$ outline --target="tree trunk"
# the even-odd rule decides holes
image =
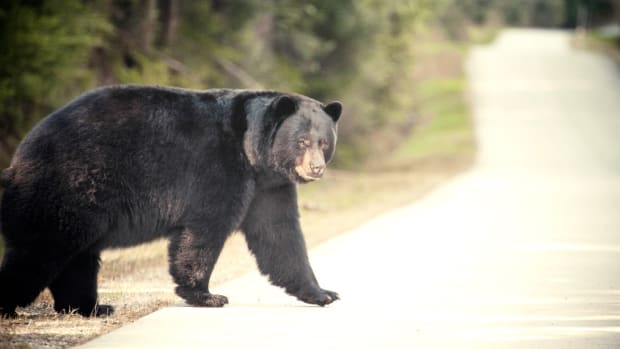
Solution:
[[[139,17],[136,24],[135,31],[136,44],[142,51],[147,52],[150,50],[155,34],[156,27],[155,8],[155,0],[140,0],[138,6],[137,12]]]
[[[179,5],[177,0],[158,0],[157,3],[158,14],[159,32],[156,41],[156,45],[160,48],[165,48],[174,40],[178,23]]]

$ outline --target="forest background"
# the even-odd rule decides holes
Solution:
[[[570,28],[578,24],[581,9],[587,9],[589,21],[600,21],[614,15],[614,5],[619,6],[620,0],[356,0],[211,0],[207,1],[171,0],[5,0],[0,3],[0,168],[6,168],[19,141],[44,116],[87,90],[103,85],[132,83],[168,85],[198,89],[227,87],[294,91],[322,101],[341,99],[345,106],[345,116],[342,120],[336,166],[342,168],[361,168],[405,142],[411,129],[420,119],[419,107],[427,96],[417,96],[413,91],[427,80],[416,68],[416,50],[442,42],[467,43],[477,33],[470,28],[493,25],[563,27]]]

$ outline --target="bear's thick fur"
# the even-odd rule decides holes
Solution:
[[[97,305],[97,277],[101,251],[107,248],[131,246],[162,237],[169,237],[169,266],[179,295],[189,304],[199,306],[222,306],[227,303],[226,297],[209,293],[208,286],[210,275],[226,239],[235,230],[242,231],[262,273],[268,275],[271,282],[307,303],[326,305],[339,298],[337,294],[320,288],[310,266],[299,222],[295,183],[303,183],[320,178],[335,149],[337,124],[342,108],[338,101],[325,105],[304,96],[270,91],[222,90],[195,91],[173,88],[138,86],[118,86],[101,88],[85,94],[43,119],[25,138],[19,146],[9,168],[2,172],[1,182],[5,189],[0,210],[6,250],[0,269],[0,314],[15,315],[15,307],[30,304],[44,288],[49,287],[58,312],[76,310],[85,316],[109,314],[114,310],[110,305]]]

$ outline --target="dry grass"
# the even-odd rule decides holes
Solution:
[[[167,243],[162,240],[129,249],[104,252],[100,280],[100,302],[115,305],[116,313],[111,317],[86,319],[74,314],[64,315],[56,314],[52,308],[53,300],[46,290],[31,306],[18,310],[19,318],[0,320],[0,348],[63,348],[86,342],[90,339],[119,327],[167,305],[183,302],[173,293],[174,285],[167,271]],[[371,217],[389,209],[414,201],[442,182],[459,172],[469,164],[469,158],[463,158],[457,161],[421,165],[417,170],[411,171],[364,173],[330,171],[324,181],[300,187],[300,203],[303,225],[308,246],[312,247],[363,222]],[[235,233],[227,242],[212,277],[212,285],[216,285],[241,275],[256,268],[254,260],[248,251],[242,236]]]

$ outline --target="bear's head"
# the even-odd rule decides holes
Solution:
[[[297,183],[305,183],[320,179],[324,174],[326,165],[333,157],[335,150],[337,138],[337,123],[343,110],[340,102],[334,102],[324,105],[307,97],[299,96],[280,95],[271,102],[269,108],[270,119],[274,122],[272,126],[270,148],[268,152],[267,160],[271,169]]]

